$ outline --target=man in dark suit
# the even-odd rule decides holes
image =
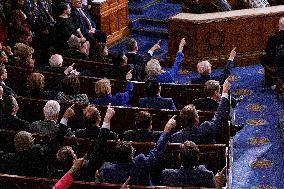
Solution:
[[[234,65],[234,59],[236,55],[235,47],[231,52],[228,60],[225,67],[223,69],[222,73],[216,76],[211,76],[212,68],[211,69],[212,65],[207,61],[202,61],[197,64],[197,70],[200,75],[196,78],[192,78],[189,83],[194,84],[205,84],[206,81],[211,80],[215,80],[220,82],[220,84],[223,84],[226,79],[231,75],[232,69]]]
[[[92,48],[97,42],[101,42],[106,43],[107,35],[103,32],[100,31],[96,29],[95,23],[88,14],[87,11],[83,10],[81,0],[72,0],[72,5],[71,16],[80,28],[82,33],[91,44]]]
[[[43,134],[50,136],[53,136],[57,131],[59,127],[59,123],[58,125],[57,122],[59,115],[60,110],[60,106],[58,102],[53,100],[49,100],[43,109],[45,120],[36,121],[34,122],[30,125],[31,131],[31,132]],[[66,131],[66,136],[72,136],[73,133],[72,133],[70,128],[69,127],[67,133]]]
[[[153,79],[150,79],[145,82],[145,91],[146,97],[144,98],[140,98],[139,101],[139,107],[145,108],[149,108],[164,109],[176,110],[176,108],[172,98],[163,98],[160,96],[161,88],[160,84],[157,80]]]
[[[173,116],[168,122],[165,127],[163,132],[160,137],[154,149],[151,150],[147,156],[140,154],[134,157],[134,149],[130,143],[125,142],[121,142],[116,145],[114,154],[115,156],[116,163],[112,163],[108,162],[104,163],[100,170],[100,173],[102,182],[115,183],[123,183],[129,176],[131,177],[129,185],[152,185],[150,177],[150,172],[152,168],[157,166],[157,165],[161,160],[163,158],[167,143],[169,138],[170,132],[175,126],[176,122]]]
[[[43,177],[47,176],[47,166],[52,158],[60,147],[64,139],[64,136],[67,129],[66,125],[68,121],[68,119],[74,115],[74,110],[70,106],[65,112],[58,128],[54,135],[47,144],[43,145],[34,145],[34,139],[31,134],[25,131],[21,131],[15,135],[14,141],[16,152],[12,153],[5,154],[1,159],[0,164],[0,168],[2,173],[14,174],[18,175],[29,176]]]
[[[135,72],[133,72],[137,74],[133,75],[133,80],[140,81],[144,81],[145,75],[145,66],[150,59],[152,58],[154,51],[160,49],[160,41],[153,45],[149,51],[142,56],[138,54],[138,50],[139,50],[137,42],[134,38],[131,38],[126,41],[126,50],[129,51],[125,54],[128,60],[128,64],[130,64],[134,65]]]
[[[0,86],[2,86],[4,93],[4,95],[16,95],[16,94],[10,87],[6,85],[4,81],[7,79],[7,71],[4,64],[0,64]]]
[[[171,138],[171,142],[182,143],[188,140],[192,141],[198,144],[206,144],[215,143],[215,141],[221,126],[228,122],[230,107],[228,96],[228,92],[230,88],[230,83],[226,80],[223,86],[223,90],[220,105],[219,103],[218,109],[214,117],[210,122],[206,121],[199,126],[199,120],[198,113],[193,105],[188,105],[183,108],[180,113],[180,118],[182,125],[185,128],[173,134]]]
[[[139,111],[135,116],[135,128],[136,126],[137,130],[129,130],[124,132],[124,137],[123,137],[125,141],[145,142],[156,142],[159,138],[162,132],[160,131],[152,131],[152,117],[150,113],[146,111]]]
[[[84,129],[79,129],[75,132],[75,136],[79,138],[87,138],[92,139],[94,140],[98,138],[101,128],[99,125],[101,122],[101,118],[100,111],[93,105],[88,105],[83,111],[84,116],[84,120],[81,121],[83,121]],[[111,140],[117,140],[118,137],[116,133],[111,131],[110,131],[108,139]]]
[[[30,131],[30,126],[29,128],[30,123],[28,121],[24,120],[21,119],[17,117],[17,113],[19,109],[19,108],[18,104],[16,100],[13,96],[9,95],[4,98],[3,115],[3,124],[1,125],[3,129],[19,131]]]
[[[214,175],[212,171],[207,170],[205,166],[203,165],[199,165],[198,163],[199,155],[199,151],[198,147],[194,142],[190,141],[185,141],[184,143],[180,145],[180,153],[181,167],[178,169],[165,169],[162,174],[161,181],[161,185],[170,186],[189,187],[187,186],[200,187],[208,187],[213,188],[215,187],[214,180]]]

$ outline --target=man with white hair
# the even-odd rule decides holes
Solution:
[[[59,115],[60,110],[60,106],[58,102],[54,100],[49,100],[45,105],[43,109],[45,120],[41,120],[33,122],[30,127],[31,127],[31,131],[34,133],[38,133],[47,135],[52,136],[56,133],[59,127],[59,123],[58,125],[57,122]],[[60,123],[62,123],[66,125],[68,120],[63,116]],[[67,132],[66,131],[66,136],[71,136],[72,134],[71,130],[69,128]]]
[[[189,83],[194,84],[204,84],[209,80],[215,80],[220,82],[220,84],[223,84],[226,79],[231,75],[232,68],[234,65],[234,59],[236,55],[235,47],[230,53],[227,63],[222,72],[222,73],[216,76],[211,76],[212,69],[212,65],[208,62],[210,61],[202,61],[197,64],[197,70],[200,75],[196,78],[192,78]]]
[[[75,35],[71,35],[71,36],[67,42],[69,47],[69,49],[63,52],[63,56],[65,57],[78,59],[87,60],[88,58],[90,45],[89,41],[86,41],[82,42],[82,40],[76,36]]]
[[[0,169],[1,173],[5,173],[12,174],[28,176],[44,177],[47,176],[48,165],[58,150],[61,146],[64,139],[64,136],[67,129],[66,125],[68,119],[74,115],[74,112],[71,105],[65,112],[61,121],[57,126],[58,129],[54,132],[54,136],[50,139],[48,143],[44,145],[34,144],[34,138],[31,133],[25,131],[21,131],[16,134],[14,138],[15,153],[9,153],[2,156],[0,163]],[[56,101],[49,101],[45,107],[45,115],[50,119],[57,119],[59,115],[53,114],[60,108]]]

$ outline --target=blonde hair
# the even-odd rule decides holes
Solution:
[[[29,56],[33,54],[34,53],[34,49],[31,47],[22,43],[16,43],[14,49],[14,54],[15,56],[20,58],[21,59],[27,59],[28,57]]]
[[[31,73],[27,79],[27,89],[31,91],[36,91],[40,90],[44,88],[44,84],[45,80],[44,76],[40,73]]]
[[[162,73],[162,69],[158,60],[156,59],[150,59],[152,60],[148,61],[146,66],[145,69],[147,75],[154,76],[158,75]]]
[[[97,81],[95,85],[95,91],[98,96],[101,96],[111,93],[111,89],[110,80],[106,79],[102,79],[98,81]]]

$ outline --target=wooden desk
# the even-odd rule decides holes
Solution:
[[[257,63],[261,54],[262,54],[267,42],[268,36],[278,31],[278,19],[284,15],[284,5],[264,8],[236,10],[225,12],[199,14],[181,13],[174,16],[169,19],[169,59],[171,63],[178,49],[179,44],[181,37],[186,37],[187,43],[184,50],[185,56],[185,62],[181,65],[185,68],[195,69],[197,62],[201,60],[208,60],[216,67],[223,66],[232,48],[236,46],[237,55],[236,59],[237,65],[245,65],[249,63]]]
[[[128,22],[128,0],[94,0],[96,1],[92,1],[91,13],[94,18],[96,19],[98,26],[99,29],[104,32],[108,35],[107,40],[107,44],[111,44],[125,36],[129,35]]]

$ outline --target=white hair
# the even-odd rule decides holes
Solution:
[[[212,65],[208,62],[210,61],[202,61],[198,63],[197,66],[197,71],[200,73],[210,73],[210,71],[208,70],[210,70]]]
[[[49,118],[59,113],[60,111],[60,106],[58,102],[54,100],[49,100],[45,105],[43,109],[44,114],[45,118]]]
[[[152,60],[148,61],[146,66],[145,69],[146,74],[149,75],[155,76],[161,74],[162,70],[162,69],[158,60],[156,59],[150,59]]]
[[[55,54],[51,56],[49,60],[49,63],[51,67],[61,67],[63,62],[63,58],[62,55],[56,54]]]

